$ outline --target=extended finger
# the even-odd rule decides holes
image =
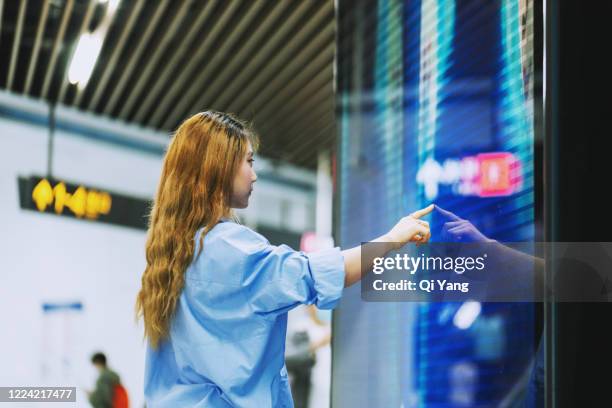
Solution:
[[[441,214],[445,217],[453,221],[459,221],[462,219],[459,217],[455,214],[442,208],[437,205],[434,205],[435,209]]]
[[[461,232],[464,232],[464,228],[461,224],[460,226],[455,227],[448,230],[449,233],[454,234]]]
[[[416,211],[410,214],[411,217],[418,219],[432,212],[434,208],[434,205],[432,204],[422,209]]]
[[[458,227],[463,225],[463,220],[459,221],[451,221],[444,223],[443,228],[442,227],[443,232],[448,232],[450,229]]]

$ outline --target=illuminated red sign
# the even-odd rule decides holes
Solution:
[[[494,153],[483,153],[476,156],[479,166],[479,171],[476,177],[475,183],[478,187],[476,193],[480,196],[485,197],[510,195],[519,189],[522,183],[521,168],[519,160],[513,154],[505,152],[496,152]]]

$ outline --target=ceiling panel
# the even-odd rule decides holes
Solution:
[[[319,150],[333,150],[335,143],[335,125],[333,85],[333,62],[335,50],[335,24],[333,0],[209,0],[123,0],[113,9],[113,1],[85,0],[0,0],[0,88],[19,94],[23,94],[171,133],[182,120],[192,114],[207,109],[230,111],[253,123],[262,138],[261,153],[273,159],[285,160],[301,166],[314,167]],[[92,32],[103,34],[102,47],[87,85],[80,87],[69,82],[68,69],[80,37]]]

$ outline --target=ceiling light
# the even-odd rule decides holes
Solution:
[[[81,88],[85,87],[91,75],[97,59],[101,50],[103,41],[101,35],[94,33],[85,33],[80,37],[69,68],[68,75],[69,83],[76,84]]]

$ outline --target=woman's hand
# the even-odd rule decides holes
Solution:
[[[344,259],[345,273],[345,287],[348,287],[362,278],[367,273],[371,270],[374,258],[383,257],[390,251],[400,248],[409,242],[416,242],[417,245],[428,241],[430,237],[430,230],[429,223],[420,218],[430,213],[434,208],[433,204],[426,208],[416,211],[400,220],[389,232],[369,242],[379,244],[370,246],[362,257],[362,245],[342,251]]]
[[[431,236],[429,224],[428,222],[420,219],[422,217],[432,212],[434,205],[432,204],[427,207],[416,211],[409,215],[403,218],[386,234],[386,238],[397,246],[397,248],[400,248],[409,242],[415,242],[418,244],[428,242]]]

